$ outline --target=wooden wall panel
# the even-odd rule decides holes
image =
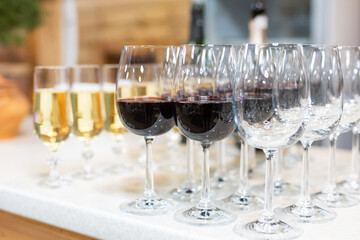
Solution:
[[[120,56],[121,50],[124,45],[155,44],[178,44],[187,43],[189,35],[191,0],[104,0],[100,1],[96,0],[77,0],[79,23],[79,40],[80,44],[79,63],[97,63],[118,62],[116,55]]]

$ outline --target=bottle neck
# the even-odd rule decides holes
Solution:
[[[201,44],[205,44],[204,29],[204,11],[205,9],[203,1],[193,1],[191,19],[191,30],[190,34],[189,43]]]

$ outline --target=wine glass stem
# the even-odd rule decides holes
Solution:
[[[330,141],[330,159],[328,173],[328,187],[329,193],[334,193],[336,188],[336,178],[335,174],[336,156],[336,144],[337,136],[333,135],[330,135],[329,139]]]
[[[90,174],[92,172],[92,168],[90,162],[90,160],[93,156],[93,151],[91,149],[91,140],[88,138],[87,137],[84,141],[84,151],[82,155],[85,160],[85,163],[84,168],[85,174]]]
[[[241,141],[241,154],[239,174],[239,184],[237,192],[237,194],[243,195],[247,195],[246,194],[248,187],[248,145],[243,141]]]
[[[209,149],[211,144],[209,143],[202,143],[203,151],[204,155],[202,171],[202,183],[201,198],[199,204],[198,202],[198,207],[203,209],[207,209],[211,207],[210,205],[211,203],[210,183],[210,179],[209,160]]]
[[[50,169],[49,178],[54,179],[58,179],[60,176],[60,172],[59,174],[58,167],[59,159],[58,154],[57,147],[51,147],[50,149],[51,151],[48,158],[47,162],[50,167]]]
[[[279,150],[276,155],[276,158],[274,162],[275,176],[275,185],[280,185],[282,181],[281,166],[281,165],[283,161],[283,150]]]
[[[146,145],[146,170],[145,187],[144,196],[147,198],[152,198],[155,196],[154,187],[153,169],[152,164],[152,143],[154,139],[154,137],[152,137],[146,136],[148,137],[144,137]]]
[[[224,161],[225,159],[225,140],[222,140],[218,142],[218,149],[217,154],[218,152],[217,161],[217,172],[218,172],[220,176],[224,176],[226,172],[226,169]]]
[[[193,153],[194,141],[188,138],[186,140],[186,150],[187,166],[187,170],[185,184],[189,186],[190,186],[193,184],[194,168],[194,155]]]
[[[356,127],[354,127],[352,133],[352,152],[351,167],[351,171],[349,179],[351,181],[358,181],[359,175],[359,152],[360,148],[359,141],[359,137],[360,137],[358,128]]]
[[[299,202],[302,205],[308,205],[312,202],[311,201],[309,189],[309,152],[311,145],[311,143],[303,143],[303,160],[302,175],[301,194]]]
[[[273,206],[274,186],[273,164],[272,160],[274,155],[277,152],[274,150],[266,150],[268,151],[264,151],[266,156],[266,160],[265,191],[265,199],[264,197],[265,202],[264,206],[264,210],[261,217],[262,220],[267,222],[271,222],[274,220],[275,216]]]
[[[122,154],[124,150],[123,151],[122,140],[121,136],[116,136],[114,145],[112,150],[115,155],[117,160],[120,161],[121,159]]]

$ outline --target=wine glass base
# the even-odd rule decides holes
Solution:
[[[98,173],[94,172],[90,172],[80,171],[82,172],[75,173],[73,177],[77,179],[79,179],[89,181],[97,179],[102,177],[102,175]]]
[[[312,195],[313,199],[319,201],[323,204],[328,207],[334,208],[338,208],[351,207],[356,205],[359,204],[359,200],[356,198],[349,195],[337,192],[334,193],[320,192]]]
[[[347,181],[340,182],[338,185],[340,188],[347,192],[354,194],[360,194],[360,181],[356,181],[346,180]]]
[[[245,195],[234,194],[230,196],[219,201],[219,204],[223,204],[225,207],[233,210],[244,211],[254,211],[262,209],[263,207],[264,202],[263,201],[260,197],[253,195],[245,194],[247,195]]]
[[[228,177],[220,175],[215,175],[213,178],[212,176],[211,187],[219,189],[223,188],[228,185],[229,181]]]
[[[40,181],[39,184],[41,187],[50,188],[60,188],[68,186],[71,184],[71,180],[60,177],[61,178],[49,178],[49,177]]]
[[[154,197],[155,198],[149,198],[141,197],[143,198],[136,199],[136,200],[129,203],[124,203],[120,205],[120,210],[124,212],[133,214],[138,215],[158,215],[165,214],[174,209],[177,204],[173,202],[170,200]]]
[[[235,225],[233,229],[234,233],[243,237],[247,239],[264,239],[268,240],[287,239],[294,239],[299,237],[303,234],[303,230],[295,226],[289,224],[280,220],[275,220],[269,222],[260,220],[256,220],[249,223],[244,224],[240,223]]]
[[[179,187],[170,192],[171,198],[178,201],[191,202],[198,200],[200,196],[199,197],[199,192],[200,188],[198,187],[189,187],[181,186],[183,187]]]
[[[298,222],[307,223],[325,223],[330,221],[336,218],[336,214],[334,211],[322,208],[322,207],[315,205],[312,204],[308,206],[299,206],[295,204],[294,204],[287,207],[281,209],[277,209],[276,212],[277,213],[285,218],[289,217],[290,218]]]
[[[206,208],[200,208],[196,206],[189,209],[183,209],[176,212],[174,216],[175,220],[179,222],[188,224],[192,225],[205,226],[224,225],[232,223],[236,220],[237,216],[226,211],[216,207]]]

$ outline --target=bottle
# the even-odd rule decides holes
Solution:
[[[266,34],[268,26],[268,19],[266,14],[266,10],[265,1],[263,0],[253,0],[250,9],[251,18],[248,25],[249,33],[249,43],[265,43],[266,41]]]
[[[204,30],[204,26],[205,20],[204,22],[205,6],[205,1],[203,0],[193,0],[191,14],[191,30],[190,34],[189,43],[194,44],[203,44],[205,43]]]

